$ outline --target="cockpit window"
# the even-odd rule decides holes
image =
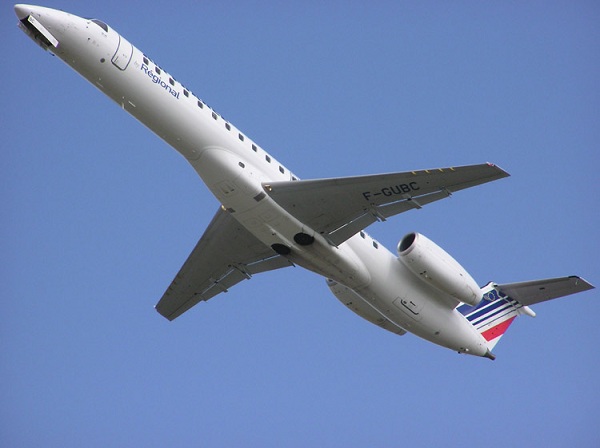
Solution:
[[[102,28],[105,32],[108,32],[108,25],[103,22],[97,19],[90,19],[90,21],[96,24]]]

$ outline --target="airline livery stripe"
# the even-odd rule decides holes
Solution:
[[[466,315],[467,319],[470,321],[472,321],[494,310],[499,307],[504,306],[506,303],[503,301],[495,301],[471,313]]]
[[[466,316],[482,308],[490,305],[490,303],[494,303],[486,300],[481,300],[481,302],[474,307],[469,305],[464,304],[459,306],[457,309],[460,313]]]
[[[469,305],[463,304],[456,308],[460,313],[467,317],[472,316],[477,312],[487,312],[486,309],[490,310],[488,309],[491,307],[500,306],[500,304],[505,303],[509,301],[514,302],[511,298],[507,297],[498,297],[492,300],[486,299],[484,295],[484,299],[479,302],[475,307]]]
[[[492,340],[504,334],[504,333],[513,321],[516,316],[515,316],[481,333],[484,338],[488,341]]]
[[[511,310],[515,309],[514,305],[511,303],[507,303],[504,307],[500,307],[502,308],[496,310],[490,314],[487,314],[480,319],[476,321],[475,319],[468,318],[470,322],[474,325],[477,325],[488,320],[493,317],[507,310]]]
[[[473,326],[480,332],[486,331],[486,328],[497,325],[511,317],[515,316],[519,313],[512,309],[503,314],[479,323],[477,326]]]
[[[495,310],[500,307],[506,306],[507,304],[511,305],[515,302],[508,302],[504,300],[498,300],[485,307],[482,308],[471,314],[466,315],[467,319],[471,322],[488,313]]]

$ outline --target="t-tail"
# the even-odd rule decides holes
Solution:
[[[498,285],[492,281],[481,289],[482,297],[481,302],[475,306],[462,304],[456,309],[471,323],[487,342],[489,358],[495,359],[491,352],[517,316],[522,315],[537,316],[528,306],[541,302],[588,290],[595,288],[582,278],[574,276]]]

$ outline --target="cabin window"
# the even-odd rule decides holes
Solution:
[[[148,58],[144,56],[143,58],[143,62],[146,66],[147,64],[148,66],[149,62]]]
[[[282,174],[286,172],[285,171],[283,167],[281,166],[279,166],[279,170]]]
[[[252,144],[252,150],[255,152],[257,152],[257,146],[254,144]]]
[[[226,121],[225,126],[227,129],[227,130],[231,130],[231,127],[229,123],[227,122]]]
[[[189,91],[184,89],[183,92],[186,97],[189,97]]]
[[[297,181],[298,180],[293,174],[291,177],[292,181]]]
[[[175,82],[173,78],[169,78],[169,83],[173,86],[175,86]]]
[[[212,116],[215,120],[217,120],[217,116],[218,117],[216,113],[214,112],[213,111]]]
[[[362,231],[360,231],[360,235],[364,240],[365,236],[365,233]]]
[[[204,108],[204,104],[199,100],[197,102],[198,107],[203,108]]]
[[[161,73],[161,69],[157,66],[155,66],[155,71],[159,76]]]
[[[378,243],[376,241],[372,241],[374,242],[372,243],[374,248],[378,249]]]
[[[244,136],[241,134],[239,134],[239,137],[240,141],[244,141]]]
[[[244,163],[240,161],[238,164],[241,168],[245,168],[245,164]]]
[[[269,155],[265,155],[265,160],[270,163],[271,163],[271,159]]]

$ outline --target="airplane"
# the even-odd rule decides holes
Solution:
[[[45,7],[17,4],[14,8],[20,28],[38,45],[63,61],[176,150],[187,160],[221,204],[205,232],[155,307],[162,316],[172,321],[200,302],[208,300],[256,274],[292,266],[299,266],[323,276],[333,295],[349,309],[368,321],[397,335],[412,334],[453,351],[495,360],[493,349],[514,319],[520,315],[536,316],[530,305],[595,288],[589,282],[576,276],[503,284],[491,282],[481,287],[454,258],[422,234],[411,231],[399,241],[396,255],[381,245],[363,230],[371,224],[451,196],[455,192],[507,177],[508,173],[492,163],[351,177],[302,180],[160,66],[104,22]]]

